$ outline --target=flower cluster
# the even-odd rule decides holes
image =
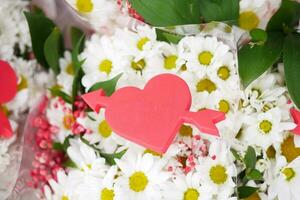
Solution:
[[[54,141],[62,144],[68,142],[67,155],[73,163],[72,167],[58,173],[58,178],[51,180],[45,190],[46,199],[123,199],[200,199],[237,199],[236,187],[252,187],[257,189],[252,196],[266,199],[268,194],[276,196],[283,195],[273,187],[289,187],[298,169],[289,165],[297,165],[297,160],[293,161],[298,155],[291,155],[290,148],[297,152],[294,142],[294,136],[289,133],[295,126],[289,113],[291,106],[284,84],[282,72],[267,72],[245,89],[241,89],[239,77],[237,73],[236,50],[219,38],[203,32],[181,38],[178,44],[159,41],[155,29],[147,26],[137,26],[135,31],[124,29],[118,29],[110,36],[95,34],[88,40],[80,58],[85,61],[82,66],[83,72],[82,83],[86,92],[99,81],[109,81],[122,73],[116,85],[116,89],[126,86],[144,87],[148,80],[159,74],[166,73],[174,74],[186,81],[192,94],[192,111],[208,108],[226,113],[226,120],[218,124],[220,139],[203,134],[192,125],[185,124],[180,127],[178,135],[166,153],[162,155],[137,145],[117,135],[105,119],[103,109],[98,114],[86,111],[79,115],[73,116],[71,105],[66,103],[61,106],[57,98],[52,99],[46,114],[50,123],[58,128]],[[60,89],[67,94],[71,94],[73,76],[71,54],[65,51],[65,57],[60,60],[62,68],[58,81]],[[250,175],[245,176],[246,182],[242,183],[239,177],[250,170],[246,156],[249,152],[249,145],[254,152],[255,165],[253,169],[259,178],[254,178]],[[80,125],[83,130],[79,136],[72,128],[73,123]],[[291,196],[295,190],[289,190]]]

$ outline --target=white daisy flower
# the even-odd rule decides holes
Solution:
[[[235,165],[234,166],[232,155],[228,146],[224,142],[216,140],[211,145],[209,149],[209,157],[199,158],[199,163],[196,167],[197,171],[201,174],[202,183],[211,187],[213,192],[214,198],[220,200],[227,199],[233,194],[236,184],[234,183],[232,178],[237,176]]]
[[[58,171],[57,174],[57,181],[52,179],[50,180],[49,181],[49,186],[45,186],[44,189],[44,193],[47,200],[60,200],[77,199],[73,194],[73,189],[71,186],[72,181],[70,181],[69,177],[66,175],[64,171]]]
[[[268,21],[279,6],[280,4],[280,0],[240,0],[240,5],[239,26],[243,29],[248,30],[248,31],[256,28],[265,28],[268,22]]]
[[[107,121],[105,120],[104,111],[105,110],[100,110],[99,114],[94,113],[89,113],[87,117],[77,119],[78,123],[82,125],[89,130],[93,132],[89,133],[87,133],[82,137],[85,139],[91,144],[95,144],[95,145],[106,153],[111,153],[115,152],[118,147],[118,145],[122,145],[126,143],[124,139],[114,133],[111,128]]]
[[[81,56],[82,59],[85,59],[82,68],[85,74],[82,80],[82,84],[86,87],[87,90],[94,84],[98,82],[105,81],[112,78],[120,73],[120,69],[124,68],[124,65],[128,63],[119,53],[116,53],[116,50],[112,43],[111,37],[104,36],[100,38],[98,35],[94,34],[89,41],[86,42],[86,47]]]
[[[106,172],[107,168],[105,164],[105,160],[102,157],[98,156],[94,149],[93,149],[86,144],[81,141],[81,139],[69,139],[70,145],[67,150],[67,153],[71,160],[75,163],[78,168],[83,170],[85,171],[89,171],[94,174],[95,173],[101,176],[103,176]]]
[[[258,111],[266,111],[278,105],[283,100],[285,105],[287,101],[286,98],[281,98],[282,95],[286,92],[286,88],[285,87],[281,87],[276,84],[276,77],[275,75],[270,73],[266,73],[252,83],[246,88],[245,92],[245,96],[244,100],[243,105],[244,106],[250,105],[253,108]],[[246,110],[248,109],[247,107]]]
[[[242,135],[244,141],[248,142],[249,145],[256,145],[260,146],[264,149],[266,149],[271,145],[276,142],[281,142],[283,139],[283,132],[287,130],[292,130],[295,126],[295,124],[291,122],[282,122],[281,112],[279,108],[274,108],[264,113],[255,113],[251,115],[244,117],[244,122],[245,126],[243,130]]]
[[[121,17],[120,11],[115,0],[66,0],[77,12],[93,26],[93,28],[100,32],[106,32],[113,27],[117,27],[121,25],[118,21],[123,19]],[[123,16],[124,19],[127,16]]]
[[[59,75],[57,77],[57,83],[61,88],[62,91],[65,92],[70,95],[72,92],[72,85],[74,77],[75,72],[74,71],[74,67],[72,63],[71,53],[68,51],[67,50],[64,54],[64,57],[59,59],[59,62],[61,71]]]
[[[29,4],[27,1],[17,0],[13,1],[7,0],[2,0],[0,10],[1,15],[0,20],[0,31],[1,29],[0,38],[0,45],[1,43],[0,52],[0,58],[3,59],[10,60],[14,53],[15,45],[19,48],[21,54],[25,52],[26,48],[31,48],[31,42],[29,33],[29,29],[23,12],[26,11]]]
[[[281,169],[279,177],[275,180],[274,185],[271,186],[270,191],[270,197],[276,197],[277,195],[278,200],[283,200],[287,199],[291,200],[295,200],[299,199],[299,197],[300,193],[298,189],[300,182],[300,158],[298,158],[286,166]]]
[[[223,42],[219,42],[216,37],[189,36],[191,37],[186,37],[181,40],[178,45],[179,52],[183,52],[181,56],[186,60],[186,66],[189,71],[196,73],[199,77],[203,77],[206,73],[206,72],[211,70],[215,71],[215,68],[222,66],[223,57],[229,50],[229,46],[225,45]]]
[[[164,199],[181,200],[211,200],[213,195],[212,189],[206,186],[202,186],[200,182],[201,178],[201,174],[191,172],[186,175],[179,175],[175,177],[174,176],[173,184],[170,185],[169,188],[164,191]]]
[[[66,137],[73,134],[72,133],[72,127],[76,120],[73,114],[71,105],[60,101],[59,102],[58,98],[55,98],[50,100],[49,108],[47,110],[46,115],[48,120],[51,125],[56,127],[57,129],[58,127],[58,131],[55,135],[55,136],[54,140],[60,142],[60,143],[64,143]]]
[[[137,154],[128,150],[127,153],[120,160],[116,159],[116,163],[121,170],[121,174],[116,181],[116,188],[120,193],[124,199],[133,200],[139,200],[162,199],[161,188],[171,175],[169,173],[164,171],[163,168],[166,163],[164,160],[160,160],[154,159],[153,155],[148,153],[143,155],[144,154]]]

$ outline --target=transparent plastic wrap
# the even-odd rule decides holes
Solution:
[[[39,148],[36,142],[36,138],[37,130],[34,124],[37,118],[46,117],[45,112],[48,106],[48,97],[44,96],[40,101],[31,111],[28,116],[22,136],[20,139],[18,148],[19,157],[23,154],[20,169],[17,176],[18,166],[15,167],[14,173],[10,171],[5,173],[12,177],[15,176],[17,177],[11,180],[11,184],[14,183],[16,178],[17,178],[15,186],[11,193],[10,197],[7,199],[14,200],[32,200],[43,199],[42,190],[42,185],[32,185],[32,167],[36,158]],[[186,36],[200,35],[204,37],[214,36],[218,40],[229,46],[230,50],[234,57],[234,62],[235,76],[238,76],[237,51],[240,35],[235,29],[225,23],[213,22],[208,24],[176,26],[172,27],[164,28],[161,27],[157,28],[157,34],[166,38],[182,38]],[[138,26],[145,25],[133,19],[132,19],[128,26],[129,30],[135,32]]]

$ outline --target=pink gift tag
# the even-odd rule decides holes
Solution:
[[[15,96],[17,92],[17,77],[14,70],[13,69],[7,62],[0,60],[0,104],[2,103],[6,103],[13,99]],[[10,138],[12,135],[12,129],[10,124],[9,121],[5,115],[5,114],[0,111],[0,137],[6,138]]]
[[[196,125],[201,131],[212,135],[219,136],[219,132],[215,124],[220,121],[225,119],[225,113],[207,109],[197,112],[190,112],[191,102],[192,97],[186,82],[176,75],[168,74],[162,74],[151,79],[147,84],[143,90],[135,87],[125,87],[118,90],[110,97],[106,97],[102,89],[81,96],[84,100],[94,111],[98,112],[102,108],[106,108],[105,117],[114,132],[125,138],[152,150],[159,153],[165,153],[174,139],[180,127],[184,123],[190,123]]]
[[[11,126],[9,121],[5,115],[0,110],[0,138],[4,138],[6,139],[10,138],[13,134]]]
[[[294,123],[298,124],[297,125],[297,127],[293,130],[291,131],[294,133],[298,135],[300,135],[300,111],[297,110],[293,108],[290,110],[290,112],[294,120]]]
[[[7,62],[3,61],[0,60],[0,104],[2,103],[6,103],[13,99],[17,92],[17,77],[14,70],[12,68]]]

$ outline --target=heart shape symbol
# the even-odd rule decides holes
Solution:
[[[143,90],[135,87],[124,87],[118,90],[110,97],[106,97],[103,90],[98,90],[81,96],[84,100],[96,113],[102,108],[106,108],[105,115],[106,120],[109,124],[114,132],[125,138],[154,151],[160,153],[164,153],[168,148],[174,139],[180,127],[184,123],[190,123],[195,125],[203,132],[218,136],[218,130],[215,123],[225,119],[225,113],[207,109],[196,112],[189,112],[192,97],[186,82],[176,75],[168,74],[162,74],[153,78],[148,82]]]
[[[15,72],[13,69],[7,62],[0,60],[0,104],[8,102],[14,98],[17,92],[17,77]],[[12,135],[12,129],[8,119],[7,118],[4,113],[0,111],[0,137],[6,138],[10,138]]]

